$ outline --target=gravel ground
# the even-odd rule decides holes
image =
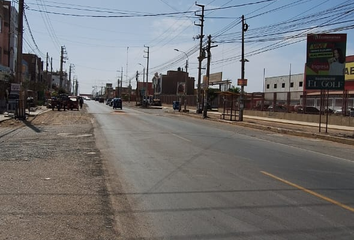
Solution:
[[[94,131],[91,117],[85,109],[78,111],[50,111],[29,119],[25,122],[10,120],[0,123],[0,239],[19,239],[34,240],[47,239],[118,239],[123,230],[118,229],[109,192],[110,185],[107,180],[105,162],[95,143]],[[122,201],[117,203],[123,206],[128,203]],[[115,188],[120,188],[116,184]]]

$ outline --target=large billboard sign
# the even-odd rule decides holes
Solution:
[[[346,45],[347,34],[311,34],[307,36],[307,57],[305,74],[306,72],[306,89],[321,90],[319,89],[336,90],[344,90],[345,81],[345,67]]]
[[[157,73],[157,71],[154,75],[153,79],[152,80],[154,90],[154,94],[157,95],[162,93],[162,75]]]

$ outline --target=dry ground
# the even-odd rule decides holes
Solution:
[[[0,123],[0,239],[12,239],[36,240],[45,239],[118,239],[121,234],[121,230],[117,228],[111,198],[108,188],[105,164],[100,152],[96,146],[91,116],[84,109],[79,111],[51,111],[35,117],[31,117],[25,121],[10,120]]]

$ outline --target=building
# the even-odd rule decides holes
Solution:
[[[294,105],[299,103],[304,90],[304,73],[299,74],[291,74],[283,76],[278,76],[265,78],[264,88],[265,98],[266,101],[272,101],[275,99],[281,104],[286,104],[290,97],[290,105]]]
[[[189,77],[188,73],[183,71],[179,68],[177,71],[169,70],[166,75],[161,75],[162,84],[161,89],[161,95],[177,95],[177,93],[178,87],[180,83],[185,83],[185,87],[186,95],[194,95],[194,84],[195,80],[193,77]]]
[[[22,56],[24,61],[27,63],[28,71],[28,76],[24,78],[23,79],[22,85],[28,93],[29,96],[33,97],[35,102],[39,100],[44,100],[44,94],[46,89],[47,91],[47,84],[45,80],[44,82],[43,75],[43,63],[39,57],[37,55],[33,54],[25,54],[25,52]]]
[[[318,90],[307,90],[305,82],[306,81],[304,73],[290,75],[271,77],[265,78],[264,87],[264,99],[267,104],[287,105],[293,106],[297,104],[316,107],[319,109],[324,105],[332,110],[343,111],[343,114],[346,114],[347,110],[354,107],[354,56],[346,56],[345,75],[345,83],[343,91],[329,91],[325,93]]]
[[[17,53],[17,15],[18,17],[17,10],[11,6],[11,1],[0,1],[0,112],[4,112],[6,109],[6,100],[10,90],[10,85],[14,78],[14,74],[15,70]]]

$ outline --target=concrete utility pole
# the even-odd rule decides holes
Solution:
[[[128,97],[128,101],[130,104],[131,94],[131,82],[130,78],[128,81],[128,68],[129,56],[128,58],[129,54],[129,47],[127,47],[127,54],[126,58],[127,56],[126,63],[126,81],[129,82],[128,87],[128,92],[129,90]]]
[[[23,22],[24,4],[24,0],[19,0],[19,4],[18,23],[18,29],[17,48],[17,62],[16,77],[16,81],[17,83],[21,83],[22,81],[22,57],[23,39]]]
[[[196,3],[196,7],[197,6],[202,8],[202,14],[200,15],[195,15],[200,17],[200,24],[195,24],[196,26],[200,26],[201,30],[201,34],[196,37],[200,40],[200,45],[198,61],[199,61],[198,70],[198,77],[197,96],[197,113],[202,113],[201,102],[201,78],[202,62],[205,57],[204,55],[203,44],[203,40],[204,34],[203,36],[204,20],[204,10],[205,6]]]
[[[216,47],[217,47],[217,45],[213,46],[211,46],[212,41],[211,40],[211,35],[209,35],[208,38],[207,53],[207,71],[206,75],[207,81],[204,87],[204,105],[203,118],[207,118],[208,102],[208,95],[209,81],[210,73],[211,55],[211,48]]]
[[[72,64],[70,64],[69,69],[69,81],[71,85],[71,78]],[[74,90],[74,81],[73,83],[72,86],[73,84],[72,89],[73,89],[72,93],[76,92]]]
[[[66,57],[63,55],[66,54],[65,47],[66,46],[61,46],[61,50],[60,65],[60,88],[64,87],[63,86],[63,64],[65,63]]]
[[[50,82],[50,90],[52,90],[53,80],[52,78],[53,74],[53,61],[52,56],[50,61],[51,67],[50,79],[51,77]]]
[[[120,92],[118,93],[120,93],[119,97],[121,98],[122,96],[123,86],[122,88],[123,78],[123,67],[121,67],[121,75],[120,88]]]
[[[16,79],[16,83],[23,85],[22,84],[22,61],[23,41],[23,22],[24,4],[24,0],[19,0],[19,5],[18,22],[18,26],[17,47],[17,60]],[[20,89],[19,93],[19,97],[18,112],[17,117],[20,119],[25,119],[25,94],[23,89]]]
[[[146,46],[144,45],[145,48],[147,48],[147,51],[143,51],[147,54],[146,58],[145,56],[143,57],[147,59],[146,76],[146,85],[145,92],[145,96],[147,96],[148,90],[148,80],[149,64],[150,55],[149,52],[149,46]]]
[[[48,70],[49,64],[49,55],[47,51],[46,56],[46,77],[45,77],[48,89],[50,89],[50,86],[48,85],[50,82],[48,78],[49,74],[48,73],[49,68]]]
[[[243,14],[242,17],[242,44],[241,46],[242,50],[241,69],[241,81],[242,79],[240,100],[239,109],[240,107],[239,117],[239,121],[243,121],[244,100],[244,94],[245,76],[245,61],[247,61],[244,57],[244,31],[245,33],[248,29],[248,25],[245,23],[244,16]]]

